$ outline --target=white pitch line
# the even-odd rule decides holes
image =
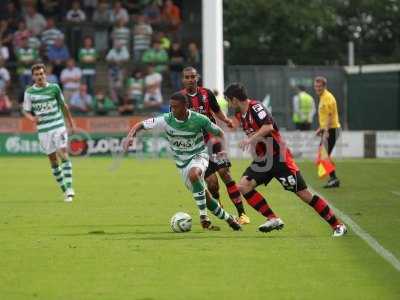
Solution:
[[[334,210],[336,215],[357,235],[363,240],[378,254],[388,262],[398,271],[400,271],[400,262],[395,255],[385,248],[376,240],[368,233],[364,230],[354,221],[350,217],[330,203],[329,202],[330,207]],[[319,194],[326,199],[322,194],[315,192],[316,191],[309,187],[309,190],[313,193]],[[398,195],[400,196],[400,192]]]
[[[391,191],[391,193],[395,195],[400,196],[400,192],[396,191]]]

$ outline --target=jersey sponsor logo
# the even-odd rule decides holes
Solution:
[[[253,108],[255,112],[259,112],[263,110],[264,110],[261,104],[256,104],[251,108]]]
[[[183,149],[191,148],[195,145],[194,140],[182,139],[175,139],[172,141],[172,145],[178,148]]]
[[[257,117],[258,116],[260,120],[263,120],[267,115],[266,111],[264,109],[261,104],[256,104],[252,106],[253,110],[257,113]]]
[[[53,110],[53,103],[51,102],[46,102],[44,103],[33,103],[32,105],[34,112],[41,114],[49,112]]]

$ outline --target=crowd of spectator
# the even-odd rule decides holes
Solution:
[[[1,1],[0,8],[0,115],[7,115],[20,110],[24,91],[32,82],[30,66],[38,61],[46,64],[48,82],[57,83],[61,86],[66,101],[75,115],[129,115],[142,111],[162,111],[166,109],[164,102],[162,89],[166,87],[174,91],[181,89],[181,71],[186,64],[199,68],[201,59],[198,46],[192,41],[182,41],[182,18],[180,5],[171,0],[130,0],[122,1],[100,0],[64,1],[22,0],[20,1]],[[107,66],[107,77],[99,81],[98,68],[101,64]]]

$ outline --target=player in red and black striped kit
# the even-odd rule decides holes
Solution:
[[[312,207],[333,228],[333,236],[343,236],[347,231],[346,226],[337,218],[325,199],[317,195],[313,195],[308,189],[306,184],[295,162],[289,149],[285,146],[285,142],[281,136],[277,125],[269,111],[258,101],[249,99],[245,89],[240,83],[233,83],[226,88],[225,95],[230,105],[238,111],[236,117],[240,122],[242,128],[248,137],[241,142],[240,147],[244,150],[251,148],[254,160],[251,164],[245,171],[240,181],[239,186],[240,191],[244,197],[252,206],[257,207],[262,214],[268,219],[265,223],[259,226],[259,230],[263,232],[282,229],[284,225],[283,221],[274,213],[262,195],[254,189],[258,186],[262,184],[266,185],[275,177],[286,190],[294,192],[297,196]]]
[[[216,153],[221,152],[221,143],[208,133],[205,133],[205,143],[209,146],[210,157],[209,166],[205,173],[205,178],[208,189],[214,198],[218,200],[220,199],[218,178],[216,174],[217,171],[225,184],[230,198],[237,210],[239,216],[238,221],[241,225],[248,224],[251,220],[246,216],[241,196],[237,186],[230,173],[230,169],[231,163],[227,158],[223,159],[219,158],[217,160]],[[186,95],[190,109],[207,116],[212,122],[216,123],[214,116],[223,122],[229,127],[233,126],[232,122],[220,108],[214,94],[208,89],[198,86],[199,75],[196,69],[192,67],[186,67],[182,73],[182,81],[185,88],[180,92],[185,95]]]

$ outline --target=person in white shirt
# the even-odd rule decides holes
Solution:
[[[130,57],[129,53],[126,47],[122,46],[120,42],[114,40],[114,46],[108,53],[106,57],[106,61],[108,62],[108,75],[110,94],[111,99],[116,103],[122,95],[123,91],[123,85],[125,77],[124,70],[124,66],[128,61]]]
[[[72,4],[72,9],[69,10],[66,15],[66,20],[72,22],[80,23],[86,20],[86,16],[83,10],[81,10],[79,1],[74,1]]]
[[[84,26],[82,23],[86,21],[86,17],[85,13],[81,9],[79,0],[72,3],[72,9],[69,10],[66,15],[66,19],[69,23],[69,26],[67,26],[67,31],[66,31],[69,49],[73,57],[77,57],[79,47],[80,47],[82,39],[82,29]]]
[[[121,65],[128,61],[130,57],[128,50],[119,42],[115,41],[114,44],[113,48],[108,52],[106,57],[106,61],[111,64],[116,64]]]
[[[82,77],[82,72],[80,68],[76,67],[75,60],[71,58],[67,62],[67,67],[61,72],[60,79],[63,85],[63,88],[64,96],[67,101],[67,103],[70,99],[72,94],[78,91],[80,86],[80,82]]]
[[[147,74],[144,80],[145,87],[144,104],[144,108],[160,109],[163,101],[161,91],[161,86],[163,78],[161,74],[156,72],[155,71],[154,65],[150,64],[147,68]]]
[[[124,25],[128,23],[129,21],[129,15],[126,9],[122,6],[121,1],[116,1],[111,12],[111,20],[114,24],[115,23],[120,20],[122,21]]]
[[[0,60],[0,92],[3,91],[5,92],[8,87],[10,84],[10,79],[11,79],[9,71],[4,67],[4,62],[1,58]]]
[[[5,61],[7,61],[8,60],[10,55],[9,56],[9,51],[8,47],[2,45],[0,40],[0,60]]]
[[[25,19],[27,27],[33,34],[33,35],[37,36],[41,34],[41,32],[45,29],[46,25],[46,21],[42,14],[38,13],[32,4],[27,7]]]

